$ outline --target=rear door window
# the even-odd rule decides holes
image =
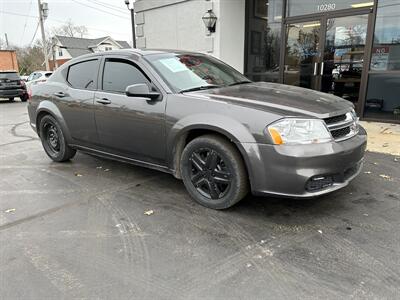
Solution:
[[[77,63],[69,67],[67,78],[68,83],[74,88],[79,89],[94,89],[96,85],[97,76],[98,68],[98,60],[96,59]]]
[[[110,59],[106,59],[105,63],[103,75],[103,82],[102,87],[104,91],[121,93],[125,93],[126,88],[130,85],[137,84],[147,84],[150,88],[150,82],[143,72],[131,62],[126,60]]]

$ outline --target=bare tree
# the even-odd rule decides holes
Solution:
[[[71,37],[77,37],[81,38],[85,37],[88,33],[86,26],[81,25],[83,26],[76,25],[70,20],[68,20],[65,24],[58,27],[52,28],[52,31],[53,35],[59,35]]]
[[[0,50],[8,48],[7,47],[6,43],[1,37],[0,39]]]
[[[22,47],[24,48],[15,47],[17,54],[18,61],[19,65],[20,73],[28,75],[34,71],[43,69],[44,60],[43,49],[41,43],[39,40],[31,47]]]

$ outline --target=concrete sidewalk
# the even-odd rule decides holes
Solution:
[[[386,123],[372,122],[362,121],[361,124],[366,130],[368,134],[368,151],[389,154],[393,155],[400,156],[400,124],[392,124]]]

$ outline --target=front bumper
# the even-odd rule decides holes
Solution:
[[[24,95],[27,92],[23,89],[0,89],[0,98],[20,97]]]
[[[367,134],[361,126],[358,135],[344,141],[320,144],[304,145],[278,145],[258,144],[258,154],[251,150],[248,158],[248,162],[251,166],[250,178],[253,194],[258,195],[274,195],[287,197],[302,198],[313,197],[328,193],[344,187],[354,178],[359,174],[362,168],[367,141]]]

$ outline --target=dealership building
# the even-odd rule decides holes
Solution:
[[[203,0],[138,0],[135,2],[137,47],[191,50],[208,53],[217,57],[231,65],[254,81],[276,82],[299,86],[337,95],[354,103],[360,117],[366,120],[383,121],[400,123],[400,0]]]

